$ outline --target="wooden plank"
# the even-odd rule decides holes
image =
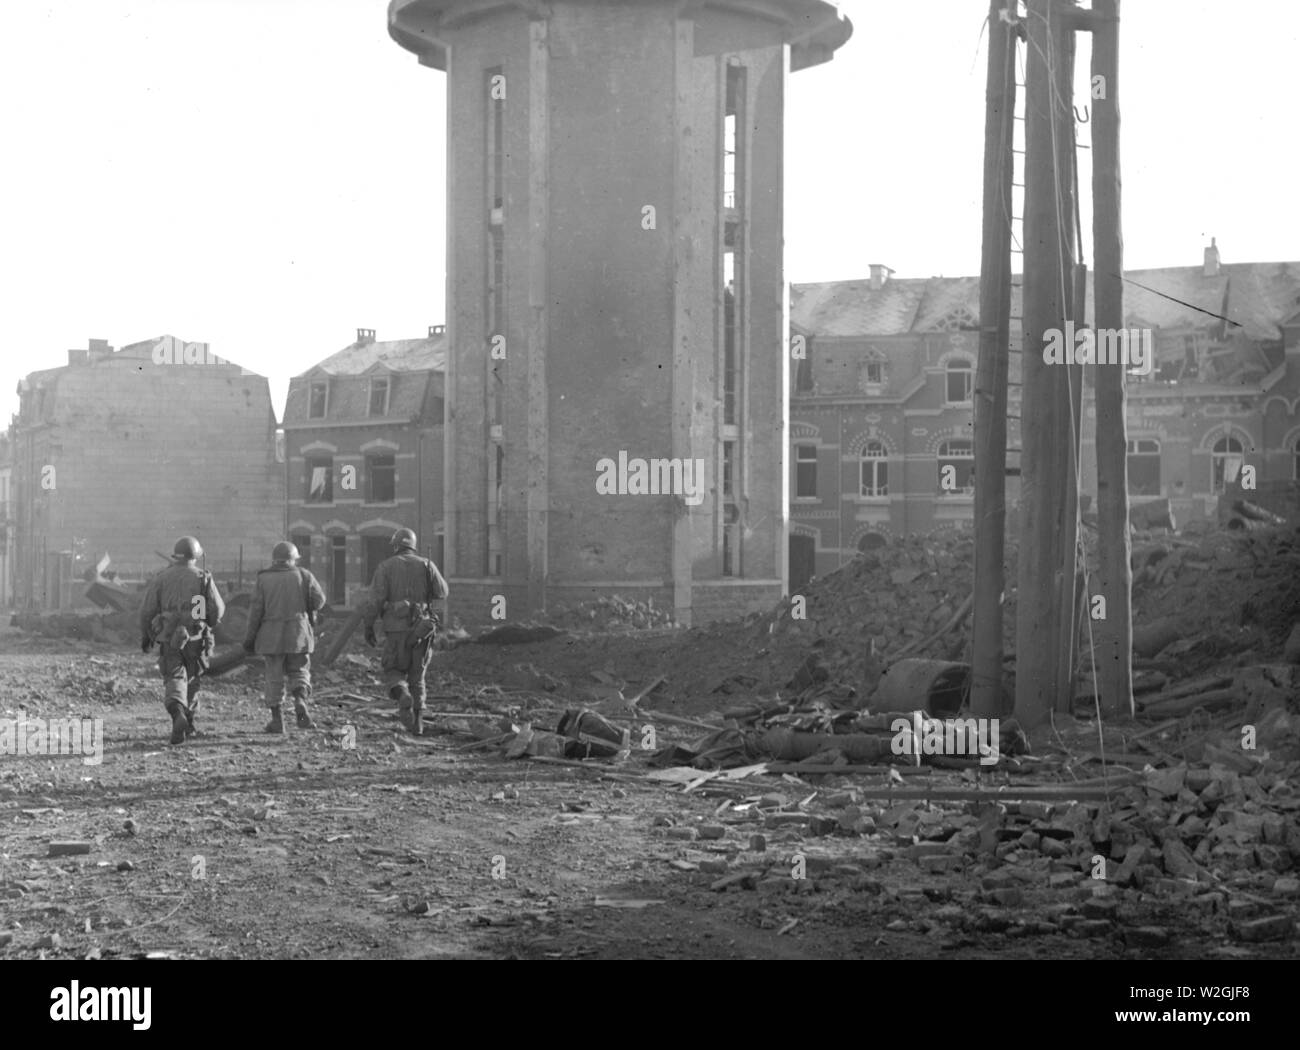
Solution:
[[[364,613],[364,606],[353,610],[332,641],[319,661],[320,665],[326,667],[332,666],[354,632],[361,623]]]

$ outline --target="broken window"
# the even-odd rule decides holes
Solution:
[[[796,450],[796,498],[817,498],[817,448],[813,445],[797,445]]]
[[[1135,496],[1159,496],[1161,492],[1161,447],[1158,439],[1140,438],[1127,441],[1127,465],[1129,494]]]
[[[367,458],[367,471],[369,488],[368,501],[372,503],[391,503],[395,501],[395,457],[391,455],[375,455]]]
[[[938,451],[938,476],[940,492],[945,495],[964,494],[972,494],[974,490],[974,460],[973,441],[965,439],[948,439],[941,444]]]
[[[860,466],[860,492],[861,496],[883,497],[888,495],[888,466],[885,447],[878,441],[869,441],[863,450]]]
[[[306,503],[333,503],[332,477],[333,473],[333,457],[308,457],[306,461]]]
[[[946,371],[946,401],[950,404],[967,403],[971,401],[973,388],[973,374],[970,359],[958,358],[949,362]]]
[[[1244,461],[1244,451],[1241,442],[1230,435],[1216,441],[1212,453],[1212,494],[1222,494],[1227,486],[1235,482]]]

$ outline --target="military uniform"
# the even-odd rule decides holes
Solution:
[[[376,645],[374,626],[379,619],[386,635],[381,661],[388,693],[398,703],[399,715],[406,726],[418,735],[422,728],[421,717],[425,696],[425,674],[430,660],[433,635],[437,625],[437,616],[430,603],[447,598],[448,585],[433,561],[416,554],[414,534],[402,529],[410,537],[404,547],[380,565],[375,573],[364,616],[367,641]]]
[[[159,668],[165,683],[164,705],[173,717],[173,743],[179,743],[194,730],[193,720],[200,707],[198,695],[201,676],[208,666],[215,643],[213,631],[224,615],[225,606],[211,575],[188,560],[178,558],[177,563],[155,576],[147,587],[140,615],[142,650],[147,651],[155,641],[159,644]]]
[[[314,621],[316,613],[326,605],[326,598],[318,582],[310,572],[284,560],[277,560],[273,567],[258,572],[244,644],[245,649],[265,656],[264,700],[274,716],[268,731],[275,731],[276,716],[285,696],[286,681],[299,713],[299,728],[312,728],[305,703],[311,692],[310,655],[315,649]]]

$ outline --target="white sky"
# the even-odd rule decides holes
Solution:
[[[380,339],[414,337],[444,319],[444,74],[424,68],[387,37],[384,0],[6,0],[0,7],[0,300],[0,427],[17,408],[16,383],[30,371],[66,363],[66,351],[99,336],[117,347],[166,333],[210,344],[215,353],[270,376],[277,414],[290,377],[353,341],[357,327],[373,327]],[[787,108],[786,277],[794,282],[864,277],[871,262],[886,263],[901,277],[978,274],[985,61],[982,0],[925,0],[924,4],[845,0],[856,32],[830,63],[792,76]],[[1295,60],[1300,51],[1300,5],[1290,0],[1125,0],[1122,7],[1121,100],[1125,267],[1197,265],[1210,235],[1217,236],[1224,263],[1300,258],[1300,225],[1295,212]]]

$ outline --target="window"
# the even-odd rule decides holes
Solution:
[[[724,441],[723,448],[722,493],[725,498],[733,498],[735,494],[735,455],[736,441]]]
[[[1293,479],[1300,482],[1300,436],[1294,441],[1293,470]]]
[[[859,387],[865,392],[872,392],[880,387],[883,383],[883,362],[876,359],[868,359],[861,366],[859,372]]]
[[[382,561],[386,560],[391,555],[390,537],[381,535],[377,536],[362,536],[363,570],[363,582],[367,587],[372,584],[375,572]]]
[[[723,301],[724,343],[723,378],[724,424],[735,424],[737,408],[737,320],[735,282],[735,250],[727,250],[723,257],[723,278],[724,282]]]
[[[796,449],[796,498],[817,498],[817,472],[818,458],[816,445],[798,445]]]
[[[813,393],[812,358],[813,337],[808,335],[802,337],[804,341],[804,357],[797,361],[797,365],[795,389],[797,393]]]
[[[948,439],[941,444],[938,453],[938,475],[940,492],[945,495],[972,494],[974,490],[974,462],[973,441],[966,439]]]
[[[1245,457],[1242,443],[1230,435],[1216,441],[1212,453],[1212,494],[1222,494],[1228,485],[1236,480]]]
[[[485,554],[486,561],[485,576],[503,576],[504,570],[502,526],[502,510],[504,463],[504,448],[499,442],[490,442],[488,466],[488,505]]]
[[[860,468],[860,496],[884,497],[888,495],[888,466],[885,447],[878,441],[869,441],[863,450]]]
[[[306,503],[333,503],[332,479],[333,475],[333,457],[321,457],[313,456],[306,459]]]
[[[1159,440],[1141,438],[1129,440],[1127,444],[1127,465],[1129,494],[1136,496],[1159,496],[1161,492],[1161,450]]]
[[[292,533],[289,540],[298,548],[300,556],[297,564],[305,570],[310,571],[311,565],[311,535],[307,533]]]
[[[391,503],[395,501],[395,457],[391,455],[375,455],[367,458],[368,490],[368,503]]]
[[[327,412],[328,390],[328,383],[324,381],[315,381],[310,384],[309,393],[309,418],[324,418]]]
[[[723,530],[723,555],[722,576],[740,576],[740,536],[739,513],[737,506],[729,502],[724,505]]]
[[[973,386],[973,375],[971,363],[968,359],[961,358],[950,361],[946,370],[946,402],[950,404],[967,403],[971,401]]]
[[[739,161],[742,146],[741,132],[743,127],[741,119],[745,80],[745,69],[737,65],[728,65],[726,69],[725,101],[723,135],[723,206],[727,209],[735,209],[740,188]]]
[[[371,379],[370,384],[369,416],[382,416],[388,414],[389,382],[388,377],[376,377]]]
[[[501,66],[485,70],[484,96],[487,100],[486,129],[486,150],[487,154],[485,200],[488,220],[486,252],[485,327],[489,338],[503,332],[505,326],[504,309],[505,290],[504,285],[504,166],[506,153],[504,143],[505,98],[502,89],[505,74]]]

